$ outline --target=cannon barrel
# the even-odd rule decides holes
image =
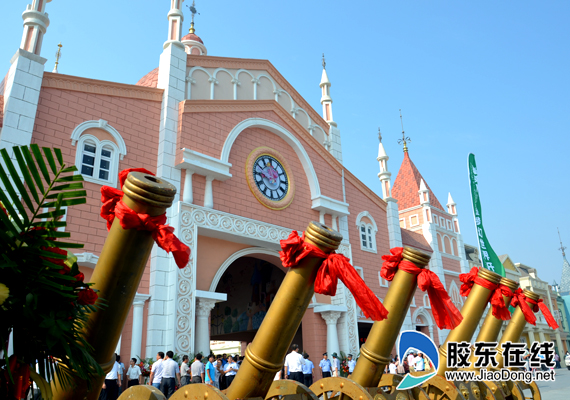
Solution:
[[[411,303],[417,287],[417,276],[402,270],[398,270],[393,279],[383,303],[389,313],[385,320],[374,322],[366,341],[361,348],[361,353],[350,379],[364,387],[374,387],[378,385],[385,367],[390,363],[390,356]],[[431,255],[426,254],[408,247],[404,247],[403,258],[414,263],[418,268],[424,268],[428,265]]]
[[[494,316],[491,307],[488,312],[475,342],[496,342],[503,324],[503,320]],[[516,281],[503,277],[498,284],[506,286],[513,292],[520,286]],[[507,296],[503,295],[503,298],[507,307],[509,306],[512,298],[512,296]],[[473,353],[469,360],[472,369],[477,359]]]
[[[264,398],[273,382],[274,376],[282,367],[284,358],[298,329],[314,293],[314,285],[317,273],[323,261],[320,257],[309,256],[300,261],[298,265],[288,271],[252,343],[247,347],[244,359],[236,376],[227,391],[226,397],[231,400],[255,397],[260,397]],[[316,246],[326,253],[331,253],[337,249],[342,239],[342,235],[317,222],[311,222],[305,232],[305,242]]]
[[[105,306],[90,315],[84,333],[85,339],[92,345],[94,357],[106,374],[110,371],[115,361],[114,353],[121,333],[154,243],[151,231],[122,228],[118,219],[115,218],[107,237],[91,279],[94,289],[98,290],[99,297],[105,301]],[[173,185],[160,178],[139,172],[130,172],[122,188],[124,193],[122,200],[126,205],[137,213],[158,216],[164,214],[172,204],[177,190]],[[103,377],[93,378],[91,382],[81,381],[76,382],[77,387],[71,390],[63,391],[60,385],[54,385],[54,400],[98,399],[104,381]]]
[[[520,337],[527,323],[527,322],[520,306],[517,306],[512,315],[511,319],[504,332],[497,346],[498,353],[496,359],[498,363],[497,369],[503,368],[504,362],[502,344],[508,342],[519,342]],[[526,297],[535,301],[538,301],[539,295],[529,290],[524,289],[523,292]],[[535,306],[527,300],[527,303],[531,309]]]
[[[492,294],[491,290],[482,286],[475,282],[461,310],[463,318],[462,322],[455,329],[451,330],[443,344],[439,347],[440,360],[437,374],[445,378],[445,371],[453,370],[453,368],[447,367],[447,342],[454,342],[470,341],[484,312],[488,302]],[[497,284],[501,281],[501,276],[491,271],[481,268],[478,273],[478,277]]]

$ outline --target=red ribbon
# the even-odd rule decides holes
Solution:
[[[388,281],[392,281],[398,269],[417,276],[417,286],[423,291],[428,293],[433,315],[437,325],[441,329],[452,329],[458,326],[464,318],[462,316],[453,303],[450,297],[437,275],[428,269],[417,267],[413,262],[403,259],[403,247],[390,248],[391,255],[385,255],[381,257],[384,261],[381,271],[381,276]]]
[[[510,320],[511,316],[507,306],[505,304],[503,297],[503,295],[510,297],[512,297],[513,293],[509,288],[503,285],[493,283],[485,279],[478,276],[479,268],[473,267],[469,273],[460,274],[459,278],[462,283],[460,290],[460,294],[465,297],[468,296],[474,284],[477,284],[490,290],[491,292],[490,302],[492,307],[492,312],[495,317],[502,320]]]
[[[537,300],[539,301],[534,301],[533,299],[527,298],[527,301],[534,305],[532,310],[536,313],[540,309],[548,324],[553,330],[558,329],[559,327],[551,313],[548,307],[544,303],[542,299]]]
[[[12,393],[14,399],[22,399],[25,395],[27,390],[31,383],[30,380],[30,374],[29,365],[18,362],[16,355],[12,355],[9,359],[9,365],[10,373],[13,379],[13,385],[10,381],[8,371],[4,372],[5,381],[10,385]]]
[[[328,254],[317,247],[305,241],[305,236],[299,237],[296,231],[292,231],[288,238],[280,241],[282,249],[280,256],[283,266],[287,268],[293,268],[297,266],[300,261],[306,257],[311,256],[325,259],[322,264],[317,273],[314,288],[315,292],[331,296],[336,295],[337,284],[339,279],[344,283],[353,295],[356,302],[366,317],[376,321],[384,320],[387,316],[388,312],[379,300],[368,287],[351,264],[349,259],[340,254],[332,253]]]
[[[533,311],[527,303],[528,298],[524,294],[522,289],[518,288],[514,293],[513,297],[511,301],[511,306],[516,308],[518,305],[523,313],[526,321],[532,325],[536,325],[536,317]]]
[[[150,216],[147,214],[140,214],[129,208],[122,200],[124,193],[120,190],[106,186],[101,187],[102,199],[101,215],[107,222],[107,229],[110,229],[115,218],[117,217],[123,229],[133,229],[150,231],[154,240],[158,246],[168,253],[172,253],[178,267],[182,269],[187,265],[189,261],[190,251],[189,247],[182,243],[174,234],[174,228],[165,224],[167,219],[165,214],[157,216]],[[129,173],[135,171],[155,176],[148,170],[141,168],[125,169],[119,173],[120,186],[122,187]]]

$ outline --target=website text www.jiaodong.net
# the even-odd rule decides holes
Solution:
[[[493,371],[483,369],[478,371],[446,371],[445,374],[446,380],[451,381],[522,381],[528,384],[534,381],[555,381],[555,374],[554,370],[542,371],[523,371],[504,369]]]

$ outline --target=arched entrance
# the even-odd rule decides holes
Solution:
[[[238,341],[242,343],[242,350],[248,342],[252,341],[264,318],[285,276],[285,270],[279,266],[281,262],[276,256],[265,254],[249,254],[249,255],[235,259],[223,273],[216,286],[215,292],[227,294],[227,300],[216,304],[210,315],[210,341]],[[302,335],[300,327],[294,340],[295,343],[302,344]]]

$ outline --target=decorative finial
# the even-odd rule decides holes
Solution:
[[[323,69],[326,69],[326,65],[325,56],[323,52],[322,57],[322,63]]]
[[[382,136],[380,126],[378,129],[378,137],[380,144],[382,141]]]
[[[565,258],[565,249],[568,248],[563,246],[559,230],[557,227],[560,242],[561,246],[561,247],[558,249],[562,251],[563,258],[564,256]]]
[[[191,26],[189,30],[189,33],[193,34],[195,33],[194,24],[194,18],[196,14],[200,15],[200,13],[197,13],[197,10],[195,6],[195,0],[192,3],[192,5],[187,5],[192,15],[191,20]]]
[[[56,59],[54,69],[52,72],[54,73],[58,73],[58,68],[59,60],[61,57],[61,50],[62,46],[61,41],[58,45],[58,49],[55,56],[56,56]]]
[[[404,131],[402,114],[400,108],[400,115],[402,130],[402,139],[400,139],[398,140],[398,144],[403,144],[403,149],[404,153],[408,153],[407,142],[411,142],[411,140],[410,138],[405,136],[405,131]]]

